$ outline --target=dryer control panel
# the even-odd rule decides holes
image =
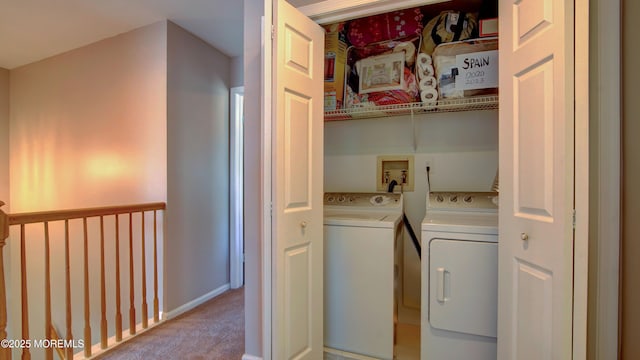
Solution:
[[[432,210],[444,210],[467,211],[481,211],[494,212],[498,210],[497,202],[498,192],[430,192],[427,201],[427,211]]]

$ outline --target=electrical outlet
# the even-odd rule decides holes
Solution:
[[[430,158],[425,161],[425,165],[424,169],[426,174],[427,168],[429,168],[429,174],[433,174],[434,172],[434,160],[431,158]]]

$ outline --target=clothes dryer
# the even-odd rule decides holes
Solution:
[[[426,215],[422,223],[421,354],[421,360],[495,360],[497,355],[496,343],[497,334],[498,258],[498,214],[494,199],[497,193],[467,193],[438,192],[429,194]]]

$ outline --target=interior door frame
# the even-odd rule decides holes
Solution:
[[[608,257],[598,257],[598,267],[595,276],[599,282],[605,280],[618,282],[618,274],[607,269],[618,269],[619,229],[607,223],[619,224],[620,215],[618,210],[612,213],[598,210],[594,218],[589,217],[589,150],[594,150],[589,144],[589,127],[594,120],[599,122],[599,126],[607,133],[599,136],[600,142],[595,150],[598,157],[606,160],[614,172],[607,178],[600,176],[597,194],[602,208],[614,210],[619,209],[619,165],[620,153],[615,141],[619,136],[619,122],[606,122],[599,119],[620,118],[620,105],[613,95],[599,98],[598,102],[605,111],[601,110],[598,119],[589,114],[589,81],[594,75],[589,63],[593,55],[589,50],[589,42],[593,40],[593,36],[600,36],[604,39],[596,51],[601,63],[607,56],[612,63],[620,64],[620,51],[610,51],[619,48],[619,32],[617,39],[612,32],[601,35],[589,34],[589,4],[597,1],[600,5],[598,11],[590,13],[604,29],[616,29],[620,19],[619,11],[620,0],[614,0],[613,7],[608,0],[575,0],[576,55],[590,54],[576,62],[576,70],[583,74],[591,72],[590,76],[576,76],[576,185],[576,225],[574,255],[574,273],[586,274],[589,266],[589,222],[596,220],[601,226],[597,237],[598,247]],[[264,0],[262,68],[264,82],[261,87],[263,101],[261,108],[264,120],[262,162],[263,166],[262,195],[263,222],[261,231],[264,241],[260,256],[262,260],[262,339],[264,359],[271,359],[271,282],[272,272],[271,251],[272,247],[270,206],[271,202],[271,85],[272,54],[270,36],[273,17],[272,0]],[[333,1],[332,6],[319,8],[309,5],[298,9],[320,24],[393,10],[388,1],[377,2],[355,1],[360,4],[342,5]],[[598,312],[595,328],[590,331],[598,348],[617,342],[617,309],[618,293],[613,291],[606,292],[598,289],[594,300],[599,304],[605,304],[607,309]],[[574,335],[573,359],[586,359],[587,333],[587,275],[576,280],[574,291]],[[620,73],[615,73],[616,67],[606,68],[599,66],[596,76],[602,80],[608,79],[607,88],[610,94],[619,93]],[[415,0],[393,1],[395,9],[417,4]],[[614,317],[604,317],[613,313],[614,303],[616,311]]]
[[[235,289],[244,285],[244,234],[243,229],[244,225],[243,208],[243,152],[244,86],[230,88],[230,91],[230,176],[230,246],[230,288]]]
[[[274,19],[273,14],[274,0],[264,0],[264,14],[262,18],[261,29],[262,49],[261,53],[262,81],[260,88],[262,100],[261,113],[263,117],[262,164],[262,172],[263,176],[262,183],[262,239],[264,239],[260,257],[262,261],[262,339],[263,347],[262,360],[272,360],[272,314],[273,310],[272,299],[272,255],[275,245],[272,230],[272,181],[273,175],[272,160],[273,154],[272,149],[273,133],[272,135],[273,122],[277,119],[273,118],[272,94],[276,91],[272,79],[273,71],[273,39]]]
[[[573,338],[572,355],[573,359],[582,360],[587,358],[588,346],[587,306],[588,302],[589,228],[589,110],[589,76],[579,76],[579,74],[589,74],[589,0],[574,0],[574,40],[575,44],[574,51],[574,114],[575,118],[574,129],[574,232],[573,305]],[[578,278],[576,274],[585,274]]]

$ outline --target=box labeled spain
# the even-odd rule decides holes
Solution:
[[[451,98],[463,98],[482,95],[494,95],[498,93],[498,38],[487,38],[485,39],[477,39],[448,43],[437,46],[433,54],[433,59],[438,87],[439,97],[444,99]]]
[[[324,76],[324,111],[330,111],[342,108],[344,97],[345,69],[347,49],[346,37],[343,31],[343,24],[334,24],[325,26],[325,53]]]

